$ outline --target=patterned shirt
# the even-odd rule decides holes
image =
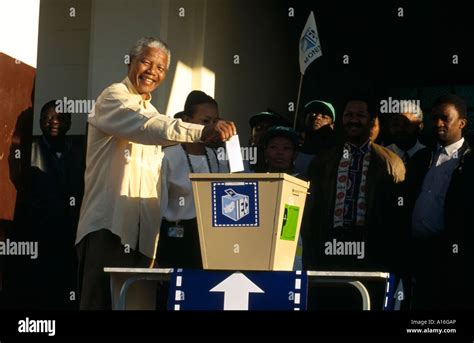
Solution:
[[[357,211],[357,206],[362,178],[363,163],[363,159],[370,149],[370,141],[368,141],[359,147],[349,143],[347,146],[349,147],[350,161],[344,207],[344,226],[352,226],[356,223]]]

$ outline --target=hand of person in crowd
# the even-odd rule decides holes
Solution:
[[[211,124],[205,126],[202,132],[201,141],[205,143],[220,141],[226,141],[228,140],[237,133],[236,127],[232,121],[217,120]]]

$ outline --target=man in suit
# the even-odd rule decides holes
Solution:
[[[389,131],[393,141],[392,145],[387,146],[388,149],[396,153],[403,161],[406,166],[410,158],[414,156],[417,152],[425,147],[424,145],[419,142],[419,137],[423,127],[423,113],[420,107],[416,105],[410,104],[407,109],[411,112],[404,112],[391,116],[389,122]]]
[[[356,270],[385,270],[390,271],[401,268],[401,258],[398,252],[402,243],[403,232],[398,225],[400,198],[399,185],[405,178],[405,169],[402,160],[389,150],[370,141],[369,137],[375,114],[371,101],[360,97],[353,97],[346,103],[342,121],[345,133],[345,140],[343,144],[321,152],[313,161],[310,167],[311,195],[307,202],[303,227],[303,264],[305,269]],[[352,243],[353,248],[357,247],[360,253],[349,249]],[[335,244],[344,248],[338,250]]]
[[[473,223],[472,214],[474,210],[472,196],[474,189],[472,178],[473,172],[473,162],[472,149],[462,135],[467,123],[467,108],[464,100],[455,95],[447,94],[436,99],[432,108],[431,121],[437,140],[436,148],[424,148],[412,157],[408,165],[407,186],[410,204],[413,209],[410,217],[411,222],[413,274],[415,282],[413,300],[413,309],[447,309],[474,308],[469,291],[473,281],[473,273],[468,265],[473,259]]]

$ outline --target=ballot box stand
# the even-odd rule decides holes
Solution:
[[[245,280],[245,272],[279,273],[292,271],[309,183],[287,174],[279,173],[204,174],[190,174],[193,188],[203,265],[202,280],[207,279],[206,270],[210,273],[216,271],[233,271],[236,279]],[[153,310],[156,306],[157,287],[159,282],[169,282],[172,276],[176,278],[176,270],[167,269],[104,268],[105,273],[110,273],[113,308],[117,310],[131,309]],[[377,298],[377,309],[381,310],[387,307],[390,297],[389,293],[393,288],[390,284],[389,274],[380,272],[300,271],[308,284],[323,284],[346,285],[354,289],[360,297],[361,310],[369,310],[373,308],[371,298],[364,282],[376,281],[383,284],[384,293]],[[269,292],[256,283],[251,291],[259,293]],[[217,287],[207,287],[199,297],[211,296],[208,291]],[[176,290],[176,298],[181,294]]]
[[[156,297],[157,291],[156,286],[158,282],[169,282],[171,278],[172,274],[175,270],[171,268],[167,269],[151,268],[105,268],[104,272],[108,273],[111,277],[112,302],[114,310],[156,310]],[[396,307],[390,304],[394,293],[393,274],[382,272],[361,272],[339,271],[301,271],[307,274],[309,285],[345,285],[354,289],[360,298],[361,309],[366,311],[373,310],[377,311],[397,309]],[[369,291],[368,283],[378,283],[378,287],[384,290],[376,297]],[[307,296],[310,298],[316,295],[311,293]],[[209,294],[202,294],[203,300]],[[263,273],[272,273],[270,270]],[[311,310],[318,310],[318,308],[314,308]]]

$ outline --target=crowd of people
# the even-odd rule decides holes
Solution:
[[[250,116],[250,146],[257,150],[256,164],[246,164],[246,172],[270,172],[287,173],[311,182],[301,229],[302,267],[307,270],[393,271],[407,286],[411,309],[473,309],[474,305],[469,295],[474,276],[469,262],[474,260],[473,228],[474,158],[468,141],[464,135],[468,119],[465,101],[452,93],[438,97],[432,105],[427,119],[436,138],[434,146],[422,141],[423,111],[419,106],[412,106],[406,112],[381,114],[376,100],[365,93],[348,97],[336,122],[336,108],[329,101],[312,99],[303,107],[304,127],[301,132],[295,131],[284,117],[269,110]],[[221,119],[217,101],[202,91],[192,91],[185,100],[184,109],[172,118],[160,114],[151,103],[151,94],[164,79],[170,64],[170,51],[166,44],[157,38],[141,38],[130,51],[131,60],[125,79],[105,89],[97,99],[94,112],[89,116],[85,175],[76,176],[85,169],[66,137],[70,124],[70,113],[56,113],[52,102],[48,102],[41,112],[42,137],[35,141],[31,166],[37,170],[32,205],[36,216],[46,223],[44,233],[55,235],[44,248],[53,255],[49,263],[76,269],[72,236],[76,237],[78,292],[81,309],[111,309],[110,280],[103,267],[169,267],[202,268],[201,255],[192,188],[188,173],[225,173],[229,171],[227,161],[219,158],[216,149],[237,133],[234,123]],[[328,242],[363,242],[364,258],[352,254],[333,254],[327,248]],[[74,209],[69,206],[71,195],[77,198]],[[60,236],[61,249],[54,248]]]

